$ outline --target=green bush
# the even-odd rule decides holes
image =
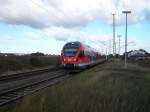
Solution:
[[[41,67],[53,65],[59,65],[60,63],[60,56],[51,55],[45,56],[37,56],[27,55],[21,56],[9,55],[5,56],[7,55],[0,55],[0,74],[10,71],[15,71],[20,70],[18,71],[25,69],[31,69],[37,67]]]
[[[39,57],[31,57],[30,62],[31,66],[35,67],[39,67],[43,65],[41,60],[39,59],[37,58]]]

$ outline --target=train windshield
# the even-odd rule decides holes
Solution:
[[[75,55],[77,52],[80,46],[80,43],[78,42],[74,42],[72,43],[67,43],[64,47],[64,56],[71,57],[75,56]]]
[[[78,49],[64,49],[64,55],[68,57],[72,57],[76,54]]]

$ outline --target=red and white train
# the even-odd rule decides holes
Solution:
[[[106,59],[105,55],[100,54],[100,53],[88,46],[80,42],[76,41],[74,42],[69,42],[65,44],[61,52],[61,61],[64,68],[86,68],[90,66],[92,66],[101,62],[105,61]]]

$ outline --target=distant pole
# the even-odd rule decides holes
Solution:
[[[107,45],[106,47],[106,61],[107,59]]]
[[[120,56],[120,39],[121,35],[118,35],[118,42],[119,40],[118,47],[118,53]]]
[[[109,39],[109,54],[111,54],[111,39]]]
[[[127,14],[131,13],[131,11],[122,11],[122,13],[126,14],[126,22],[125,35],[125,69],[127,66]]]
[[[113,13],[112,16],[113,14],[113,56],[115,56],[115,15],[117,14]]]

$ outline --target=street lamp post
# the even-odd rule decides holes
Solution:
[[[113,13],[112,16],[113,14],[113,56],[115,56],[115,15],[117,14]]]
[[[121,35],[118,35],[118,43],[119,41],[118,46],[118,53],[120,56],[120,39]]]
[[[131,11],[122,11],[122,13],[126,14],[126,22],[125,35],[125,67],[127,67],[127,14],[131,13]]]
[[[109,39],[109,47],[108,45],[109,49],[109,56],[111,53],[111,39]]]

